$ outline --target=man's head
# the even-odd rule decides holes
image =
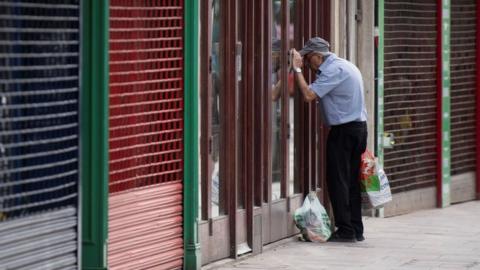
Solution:
[[[314,72],[318,70],[319,66],[323,63],[324,57],[330,53],[329,49],[330,45],[327,41],[319,37],[314,37],[307,41],[304,46],[299,52],[304,59],[305,65],[312,69]]]

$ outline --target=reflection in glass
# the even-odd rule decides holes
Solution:
[[[236,12],[237,12],[236,20],[237,30],[235,58],[236,82],[235,93],[236,91],[236,107],[241,108],[244,106],[245,98],[242,91],[245,88],[242,80],[243,75],[243,65],[242,63],[243,59],[244,27],[244,23],[243,19],[246,15],[245,10],[241,8],[240,0],[236,0],[239,2],[239,7]],[[241,209],[245,208],[245,204],[246,188],[247,184],[244,172],[243,172],[236,178],[237,183],[236,187],[237,193],[237,208]],[[237,149],[244,149],[242,131],[245,130],[244,124],[241,120],[242,110],[236,110],[236,116],[235,120],[239,127],[236,131],[236,141]],[[242,164],[243,156],[241,151],[237,151],[237,160],[241,162],[236,164],[241,167],[246,164]]]
[[[221,78],[220,74],[221,66],[219,55],[220,49],[220,0],[212,0],[211,12],[212,20],[211,28],[212,46],[211,57],[212,73],[212,109],[211,152],[213,167],[212,165],[211,194],[211,203],[212,217],[219,216],[223,211],[220,206],[224,204],[220,199],[220,191],[224,189],[223,186],[224,182],[220,178],[219,148],[220,132],[220,108],[219,103],[221,83]]]
[[[280,63],[281,43],[281,0],[273,0],[272,5],[272,10],[273,14],[272,19],[272,57],[271,61],[272,69],[271,79],[272,93],[272,130],[271,139],[272,149],[271,147],[272,155],[272,201],[275,200],[280,199],[281,193],[281,181],[282,175],[281,170],[282,162],[281,155],[282,157],[281,132],[281,85],[280,81],[281,67]]]
[[[288,82],[289,104],[289,117],[288,121],[289,125],[288,133],[289,131],[288,142],[289,146],[288,155],[288,164],[289,168],[288,183],[288,194],[295,194],[295,180],[294,175],[295,153],[294,132],[295,106],[294,97],[295,92],[294,75],[291,71],[288,76]],[[294,26],[297,22],[296,17],[296,0],[289,0],[289,12],[290,16],[289,31],[289,48],[294,48],[295,46],[294,41],[296,37],[295,28]],[[298,183],[299,179],[296,180]]]

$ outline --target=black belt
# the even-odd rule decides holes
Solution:
[[[366,127],[367,123],[366,121],[351,121],[353,122],[349,122],[337,125],[333,125],[330,127],[335,128],[357,128]]]

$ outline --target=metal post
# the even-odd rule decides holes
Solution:
[[[450,0],[437,0],[437,64],[437,103],[438,107],[437,112],[437,175],[437,207],[445,207],[451,204],[450,186],[451,182],[450,167],[450,88]]]
[[[377,81],[376,79],[377,86],[377,119],[376,128],[377,144],[376,153],[379,162],[383,167],[384,157],[383,139],[384,133],[384,118],[383,120],[384,112],[384,0],[378,0],[378,7],[377,11],[378,25],[377,27],[378,35],[377,66]]]
[[[184,7],[184,66],[184,121],[185,125],[184,130],[184,230],[184,245],[185,249],[184,268],[189,270],[200,269],[201,263],[200,261],[201,257],[198,230],[199,185],[198,164],[199,151],[198,150],[198,101],[199,97],[198,92],[198,63],[199,55],[198,51],[199,29],[199,1],[195,0],[185,0]]]
[[[108,78],[109,74],[108,57],[108,39],[109,1],[103,0],[84,0],[82,4],[82,68],[81,72],[82,76],[81,103],[81,126],[80,133],[81,141],[82,215],[82,269],[107,269],[108,208]]]

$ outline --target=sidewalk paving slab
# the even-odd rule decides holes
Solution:
[[[404,215],[386,218],[364,218],[366,241],[354,243],[312,243],[296,241],[296,237],[285,240],[265,248],[262,254],[242,257],[236,260],[223,261],[208,265],[201,269],[208,270],[236,270],[240,269],[257,270],[267,269],[292,270],[326,269],[331,270],[343,269],[396,270],[480,270],[480,200],[453,205],[443,209],[434,209],[419,211]]]

